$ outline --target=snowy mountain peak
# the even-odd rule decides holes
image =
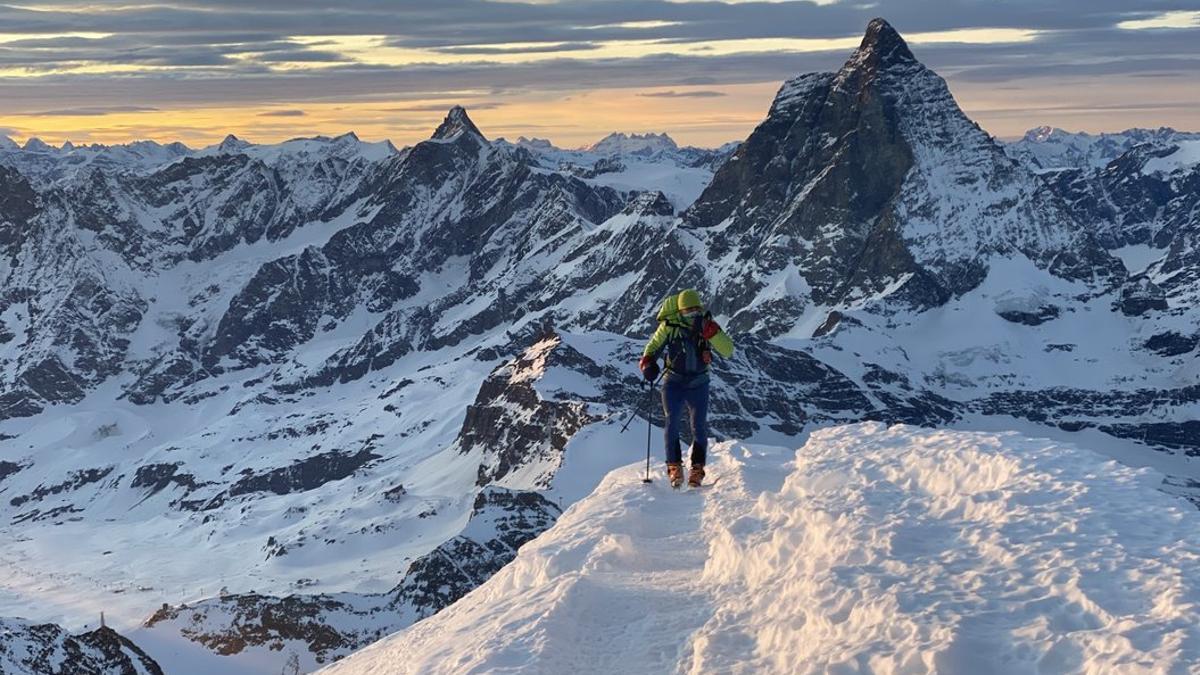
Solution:
[[[228,134],[217,147],[216,150],[219,153],[238,153],[250,146],[250,143],[239,138],[233,134]]]
[[[457,137],[463,132],[467,132],[482,139],[486,139],[469,117],[465,108],[459,105],[455,105],[448,112],[443,121],[435,131],[431,138],[437,140],[450,140]]]
[[[667,133],[626,134],[622,132],[613,132],[585,150],[606,155],[615,155],[632,154],[647,155],[659,152],[671,152],[679,149],[675,141]]]
[[[6,136],[0,135],[0,150],[13,150],[21,148],[15,141]]]
[[[524,136],[519,136],[515,145],[537,151],[548,152],[558,150],[549,139],[538,138],[528,138]]]
[[[51,152],[55,150],[52,146],[46,143],[39,138],[33,137],[26,141],[23,149],[28,152]]]
[[[1099,169],[1140,145],[1151,144],[1157,147],[1165,147],[1182,142],[1200,139],[1200,134],[1179,131],[1169,127],[1150,128],[1131,128],[1120,132],[1092,134],[1084,132],[1072,132],[1049,126],[1041,126],[1028,130],[1021,140],[1008,144],[1005,149],[1008,154],[1019,161],[1040,170],[1079,169]]]
[[[916,59],[899,33],[885,20],[881,18],[875,18],[868,25],[863,40],[851,61],[860,63],[877,68],[900,63],[915,63]]]
[[[1032,143],[1042,143],[1046,142],[1056,135],[1064,135],[1069,133],[1059,128],[1048,126],[1040,126],[1029,130],[1024,135],[1023,140]],[[1083,137],[1087,134],[1079,134]]]

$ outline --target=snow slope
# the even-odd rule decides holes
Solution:
[[[1188,503],[1156,491],[1161,475],[1115,463],[1087,450],[1009,433],[967,433],[865,423],[816,431],[798,451],[728,442],[715,449],[712,486],[699,494],[673,493],[660,481],[644,487],[636,464],[611,472],[595,492],[569,509],[552,529],[522,549],[514,562],[465,598],[439,614],[321,671],[330,675],[381,673],[586,672],[664,673],[939,672],[966,673],[1184,672],[1200,663],[1200,549],[1193,540],[1200,516]]]

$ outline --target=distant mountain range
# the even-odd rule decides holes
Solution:
[[[733,359],[715,364],[711,426],[719,437],[776,442],[830,424],[868,420],[968,429],[1012,429],[1070,439],[1169,476],[1161,489],[1200,502],[1200,476],[1189,459],[1200,454],[1200,166],[1195,135],[1165,130],[1092,136],[1039,129],[1015,144],[1000,144],[960,111],[943,79],[920,63],[891,26],[876,20],[839,72],[803,74],[783,84],[766,116],[745,141],[715,149],[682,148],[665,135],[612,135],[584,150],[564,150],[538,139],[491,140],[456,106],[428,140],[403,149],[346,135],[255,146],[233,137],[204,150],[145,142],[109,147],[0,146],[0,529],[8,544],[0,550],[0,613],[79,628],[99,611],[157,661],[232,672],[279,668],[292,652],[306,668],[329,661],[444,608],[491,576],[611,469],[644,456],[639,435],[617,433],[622,418],[646,399],[635,365],[659,302],[680,287],[698,288],[738,346]]]

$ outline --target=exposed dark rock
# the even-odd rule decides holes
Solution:
[[[112,629],[104,627],[74,636],[56,624],[33,624],[19,620],[3,619],[0,623],[0,632],[6,639],[0,641],[0,661],[22,669],[10,675],[164,675],[161,667],[138,646]]]
[[[393,590],[393,605],[416,607],[419,619],[428,616],[451,604],[489,578],[515,557],[517,549],[550,527],[561,513],[558,507],[537,492],[515,492],[488,486],[476,498],[471,522],[464,534],[452,539],[412,564],[400,586]]]
[[[381,457],[365,448],[354,453],[332,450],[297,461],[286,467],[280,467],[260,474],[250,473],[236,482],[227,490],[230,497],[257,492],[268,492],[279,495],[313,490],[327,483],[345,478],[370,462]]]
[[[67,480],[49,486],[39,485],[32,493],[15,497],[9,501],[12,506],[19,507],[30,501],[41,500],[48,496],[76,490],[85,485],[99,482],[111,473],[115,467],[109,467],[85,469],[71,472]]]
[[[222,655],[238,654],[248,647],[263,645],[279,650],[286,640],[302,640],[320,664],[326,662],[331,652],[337,652],[339,656],[370,641],[342,634],[330,619],[329,612],[350,611],[339,601],[324,595],[295,595],[279,597],[248,593],[226,595],[191,605],[165,606],[153,614],[143,625],[153,627],[164,622],[180,622],[179,632],[184,637]],[[233,616],[233,630],[206,632],[205,619],[209,614]],[[381,637],[373,634],[371,638]]]
[[[39,211],[37,194],[26,178],[17,170],[4,166],[0,166],[0,256],[9,257],[15,255],[29,235],[30,230],[29,225]]]
[[[144,372],[138,380],[126,390],[126,396],[132,402],[138,404],[151,404],[160,397],[169,402],[180,395],[169,396],[165,393],[172,386],[185,386],[199,380],[202,376],[198,371],[198,366],[193,360],[180,354],[171,354],[158,361],[151,368]]]
[[[1182,450],[1188,457],[1200,457],[1200,420],[1190,420],[1179,422],[1146,422],[1122,424],[1102,425],[1098,427],[1103,431],[1117,437],[1138,440],[1148,445],[1175,450]]]
[[[660,191],[651,191],[638,194],[621,212],[627,215],[658,216],[674,216],[674,207],[664,194]]]
[[[833,332],[843,319],[843,315],[840,311],[834,310],[827,316],[825,321],[813,332],[812,337],[816,338],[825,336]]]
[[[2,483],[6,478],[19,472],[25,467],[16,463],[4,460],[0,460],[0,483]]]
[[[1121,289],[1120,297],[1117,303],[1117,308],[1127,316],[1139,316],[1151,311],[1163,311],[1170,308],[1164,290],[1144,276],[1132,280]]]
[[[591,167],[583,172],[582,177],[587,178],[595,178],[603,174],[620,172],[626,169],[625,165],[614,157],[606,157],[600,159]]]
[[[432,135],[433,140],[450,140],[462,133],[472,134],[483,140],[483,135],[470,119],[465,109],[461,106],[455,105],[450,109],[442,122]]]
[[[1040,325],[1056,318],[1060,315],[1060,311],[1058,307],[1050,305],[1045,305],[1034,311],[1008,310],[998,311],[997,314],[1002,318],[1011,322],[1031,326],[1035,326]]]
[[[132,488],[148,488],[146,498],[158,493],[173,483],[190,491],[199,487],[193,475],[185,473],[180,473],[178,470],[182,463],[160,463],[144,465],[138,468],[131,483]]]
[[[481,487],[500,480],[521,465],[550,462],[553,466],[546,466],[544,480],[551,478],[568,440],[581,428],[598,419],[583,401],[545,400],[533,386],[540,374],[564,358],[577,367],[590,363],[589,359],[561,342],[559,336],[550,336],[533,345],[514,361],[497,367],[482,384],[474,403],[469,406],[456,442],[461,452],[482,452],[477,482]],[[591,363],[592,374],[599,373],[599,367]]]
[[[253,645],[277,649],[290,640],[303,641],[318,663],[330,662],[440,610],[468,593],[514,558],[517,549],[550,527],[560,514],[560,509],[538,493],[510,491],[492,487],[484,489],[475,499],[470,522],[464,532],[411,564],[402,583],[387,593],[374,595],[336,594],[268,596],[255,593],[229,594],[190,605],[164,606],[146,621],[147,628],[172,623],[182,636],[223,655],[236,654]]]
[[[1157,334],[1148,339],[1143,345],[1146,349],[1167,357],[1176,356],[1192,352],[1200,341],[1200,333],[1187,336],[1181,335],[1173,331],[1166,332]]]

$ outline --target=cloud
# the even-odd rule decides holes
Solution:
[[[444,46],[432,47],[435,52],[452,54],[467,54],[490,55],[513,54],[552,53],[564,52],[594,50],[600,46],[593,42],[560,42],[513,46],[508,45],[500,46],[482,46],[478,45],[456,46]]]
[[[455,103],[431,103],[418,105],[386,108],[380,110],[383,112],[395,112],[399,113],[418,112],[435,112],[446,113]],[[496,102],[480,102],[478,103],[462,104],[468,111],[485,110],[500,108],[503,104]]]
[[[662,98],[707,98],[728,96],[723,92],[711,90],[681,91],[669,90],[671,91],[644,93],[636,94],[641,97]]]
[[[1132,29],[1128,26],[1180,25],[1178,0],[1143,0],[1132,9],[1127,0],[1066,0],[1040,3],[982,2],[975,0],[879,0],[873,3],[764,2],[645,0],[577,0],[541,3],[488,0],[405,0],[402,11],[386,0],[344,0],[333,7],[323,0],[122,0],[30,0],[20,6],[0,6],[0,70],[31,72],[35,77],[0,77],[0,115],[75,108],[81,100],[98,109],[133,104],[148,107],[304,105],[308,101],[360,102],[487,97],[553,96],[599,88],[647,89],[646,99],[715,98],[724,86],[781,81],[801,72],[838,68],[849,49],[802,53],[779,51],[727,53],[732,40],[787,38],[853,39],[875,15],[885,16],[903,33],[985,29],[1041,30],[1035,40],[1018,44],[914,44],[917,56],[953,82],[986,83],[996,88],[1035,80],[1049,90],[1072,78],[1138,77],[1171,78],[1171,88],[1200,88],[1200,64],[1195,47],[1200,28]],[[382,43],[411,56],[411,63],[356,62],[344,44],[357,40],[370,47],[365,36],[387,36]],[[609,57],[617,43],[651,40],[657,54]],[[391,112],[444,112],[439,104],[416,103]],[[722,46],[706,54],[682,52],[698,43]],[[1121,90],[1112,91],[1113,103],[1120,104]]]
[[[276,110],[258,113],[257,116],[262,117],[300,117],[306,115],[305,111],[298,109],[284,109],[282,110]]]
[[[345,57],[337,52],[302,48],[296,49],[269,51],[254,56],[255,60],[268,63],[297,62],[339,62],[346,61]]]
[[[160,108],[130,105],[119,106],[89,106],[41,111],[21,114],[28,116],[102,116],[111,114],[122,113],[155,112]]]

